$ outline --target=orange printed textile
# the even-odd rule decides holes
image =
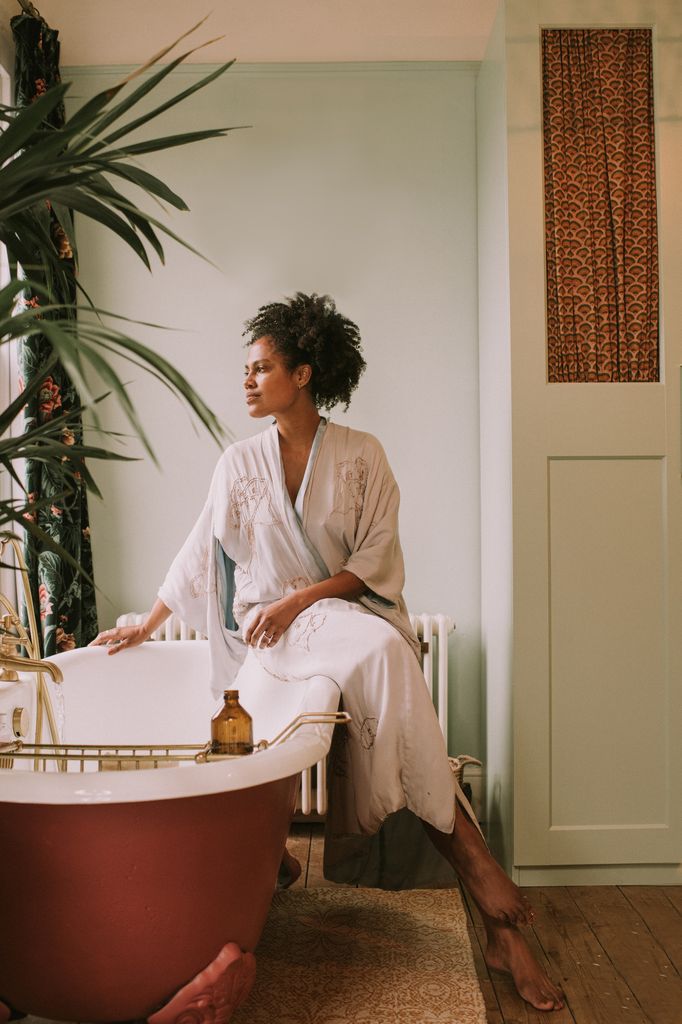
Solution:
[[[542,32],[548,363],[548,382],[637,382],[659,380],[658,320],[659,316],[656,194],[651,30],[645,29],[550,29]]]

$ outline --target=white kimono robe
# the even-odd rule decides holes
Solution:
[[[419,665],[419,644],[411,628],[403,598],[404,566],[398,535],[399,491],[382,448],[374,436],[321,420],[294,508],[286,489],[276,424],[252,438],[232,444],[219,459],[204,508],[159,591],[159,598],[185,621],[208,636],[211,656],[211,685],[217,697],[228,687],[239,688],[239,672],[262,672],[283,682],[321,674],[336,680],[352,723],[336,737],[329,812],[336,835],[374,834],[391,813],[406,807],[441,831],[450,832],[454,825],[456,787],[443,738]],[[240,635],[257,610],[295,590],[333,575],[346,568],[364,581],[368,592],[355,603],[337,599],[319,601],[301,613],[274,647],[247,648]]]

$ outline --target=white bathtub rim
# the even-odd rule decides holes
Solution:
[[[326,756],[331,740],[332,726],[306,725],[281,745],[245,757],[213,763],[117,772],[40,772],[5,769],[0,770],[0,802],[29,804],[82,805],[123,803],[178,799],[248,789],[299,774],[305,768],[311,767]]]
[[[333,726],[318,724],[303,725],[284,743],[242,758],[197,765],[185,762],[182,766],[127,771],[43,772],[30,770],[30,763],[16,758],[14,769],[0,769],[0,802],[36,804],[90,804],[122,803],[190,797],[250,788],[292,776],[324,759],[330,746]],[[65,686],[91,678],[94,666],[101,667],[98,684],[117,685],[121,672],[135,680],[141,668],[155,673],[155,683],[168,677],[159,673],[168,666],[182,675],[196,659],[202,673],[206,670],[207,646],[206,641],[178,641],[146,645],[111,660],[102,649],[79,649],[54,656],[50,660],[61,665],[65,678]],[[270,717],[268,726],[259,718],[258,707],[276,700],[283,682],[269,679],[267,675],[246,681],[246,691],[254,700],[254,730],[256,741],[265,736],[271,739],[292,720],[290,716],[304,712],[336,712],[339,700],[339,687],[327,676],[315,676],[285,684],[288,697],[296,696],[293,705],[283,703],[281,716]],[[190,727],[188,718],[180,731],[183,735],[172,741],[164,729],[163,743],[158,735],[159,718],[154,721],[158,737],[146,733],[141,741],[123,731],[123,723],[116,722],[115,738],[89,724],[87,734],[64,737],[68,743],[99,743],[105,751],[120,743],[134,743],[140,750],[151,741],[161,748],[168,742],[195,743],[195,726],[205,736],[215,704],[207,689],[202,695],[201,717]],[[155,714],[157,703],[146,704],[147,712]],[[121,704],[117,711],[125,711],[127,705]]]

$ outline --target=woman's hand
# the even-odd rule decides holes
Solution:
[[[172,613],[160,598],[157,598],[144,623],[139,625],[117,627],[101,632],[88,646],[98,646],[103,645],[109,647],[107,654],[114,654],[126,649],[138,646],[148,639],[168,618]]]
[[[150,635],[144,625],[116,627],[102,632],[87,646],[98,646],[103,645],[109,647],[107,654],[111,655],[126,649],[138,646],[148,639]]]
[[[301,600],[299,592],[295,592],[265,607],[258,612],[249,626],[244,637],[246,643],[256,647],[271,647],[275,645],[296,617],[306,606]]]
[[[342,570],[330,578],[295,591],[283,598],[265,607],[256,615],[244,635],[245,643],[259,647],[271,647],[276,644],[286,630],[300,613],[320,600],[332,598],[338,598],[353,601],[366,592],[365,582],[348,570]]]

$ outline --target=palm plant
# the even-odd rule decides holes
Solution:
[[[75,442],[69,428],[70,419],[88,409],[97,427],[97,395],[93,381],[101,381],[123,410],[132,429],[153,459],[153,450],[115,363],[120,357],[149,372],[186,403],[216,442],[228,433],[182,375],[162,356],[126,333],[126,319],[96,308],[73,277],[78,255],[72,244],[74,262],[62,258],[50,235],[50,207],[72,243],[74,237],[72,211],[94,220],[120,237],[149,269],[152,253],[164,261],[163,235],[185,245],[161,220],[137,206],[137,197],[149,197],[183,211],[188,207],[164,182],[138,165],[139,156],[222,136],[234,128],[217,128],[132,141],[130,135],[223,74],[233,62],[227,62],[158,105],[136,114],[136,110],[174,69],[199,48],[191,49],[158,69],[152,70],[188,32],[127,78],[89,100],[59,128],[48,127],[48,116],[62,103],[69,86],[59,84],[22,110],[0,105],[0,241],[6,245],[13,277],[0,292],[0,345],[39,334],[47,338],[50,354],[40,373],[0,415],[0,467],[20,483],[15,463],[28,457],[48,463],[67,492],[79,478],[97,494],[96,483],[87,468],[86,459],[127,459],[109,447]],[[79,391],[82,407],[78,412],[52,418],[21,435],[13,437],[9,428],[33,395],[59,359]],[[19,523],[38,541],[70,561],[71,557],[34,522],[36,507],[25,492],[18,498],[0,499],[0,530]],[[80,304],[61,303],[55,299],[72,291],[74,283],[84,298]],[[35,297],[30,305],[20,302],[26,291]],[[116,185],[126,182],[126,196]]]

